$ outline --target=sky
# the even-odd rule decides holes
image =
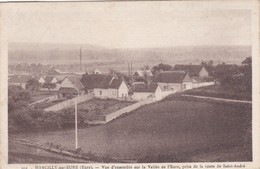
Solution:
[[[206,2],[196,3],[187,1],[185,2],[174,2],[168,1],[160,2],[96,2],[74,3],[32,3],[8,4],[3,14],[7,16],[8,42],[49,43],[76,43],[97,45],[109,48],[149,48],[160,47],[183,46],[225,45],[251,45],[251,12],[246,5],[238,5],[234,3],[221,4],[216,2]]]

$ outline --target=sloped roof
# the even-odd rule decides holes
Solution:
[[[182,83],[185,78],[187,74],[185,71],[164,71],[162,72],[155,77],[152,81],[152,82],[159,83],[157,82],[168,83]]]
[[[154,93],[156,90],[158,86],[158,84],[154,83],[150,83],[152,84],[147,85],[149,84],[138,84],[134,85],[133,91],[136,92],[143,92]]]
[[[241,63],[244,64],[251,64],[252,62],[252,58],[250,57],[246,57],[246,59]]]
[[[77,90],[74,88],[66,87],[62,87],[58,90],[59,93],[72,94],[76,94],[74,95],[78,94]]]
[[[39,81],[41,77],[44,77],[39,75],[35,75],[33,76],[32,77],[32,78],[38,81]]]
[[[55,78],[59,81],[57,82],[61,82],[68,76],[64,75],[55,75]]]
[[[17,75],[10,77],[11,78],[7,81],[10,83],[27,83],[31,78],[32,80],[32,76],[30,75]]]
[[[113,79],[110,85],[109,84],[109,88],[116,89],[118,89],[123,81],[124,80],[117,79]]]
[[[54,76],[46,76],[44,79],[46,83],[51,83],[52,79],[53,81]]]
[[[190,76],[198,76],[199,74],[199,73],[203,67],[202,65],[175,65],[173,69],[175,71],[183,71],[188,72]]]
[[[81,81],[81,76],[79,75],[69,75],[67,76],[66,76],[71,82],[74,86],[76,89],[80,91],[84,89],[84,87]]]
[[[148,76],[153,76],[152,72],[150,71],[152,70],[137,70],[134,74],[134,76],[145,76],[145,74]]]
[[[109,88],[109,86],[113,78],[114,77],[110,75],[94,74],[85,74],[84,76],[83,74],[81,81],[83,85],[86,89],[103,88]],[[113,85],[115,85],[114,83]]]

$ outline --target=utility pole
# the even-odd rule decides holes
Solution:
[[[78,147],[78,127],[77,124],[78,126],[77,119],[77,95],[75,98],[75,147],[77,151]]]
[[[80,46],[80,72],[82,69],[81,70],[82,59],[82,50]]]

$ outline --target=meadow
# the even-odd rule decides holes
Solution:
[[[90,152],[120,159],[132,159],[141,162],[201,162],[252,161],[252,138],[251,134],[252,126],[252,107],[248,104],[238,104],[236,105],[227,103],[223,104],[218,104],[210,102],[205,102],[182,100],[171,100],[167,99],[159,102],[144,106],[136,110],[105,125],[87,127],[78,130],[80,148],[85,152]],[[49,142],[69,148],[74,149],[75,145],[75,134],[73,129],[59,131],[17,134],[10,137],[13,137],[43,143]]]

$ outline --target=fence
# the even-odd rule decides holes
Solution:
[[[61,110],[65,108],[74,106],[75,102],[75,98],[67,100],[66,100],[62,102],[52,106],[44,109],[44,111],[53,111],[55,112]],[[79,103],[92,99],[94,97],[93,94],[89,94],[87,95],[82,95],[78,96],[77,101],[77,103]]]
[[[91,117],[90,117],[89,121],[86,121],[90,124],[104,124],[124,114],[132,111],[142,106],[143,105],[149,104],[155,102],[156,100],[152,98],[148,98],[148,99],[141,101],[126,107],[114,112],[107,115],[94,115]]]

